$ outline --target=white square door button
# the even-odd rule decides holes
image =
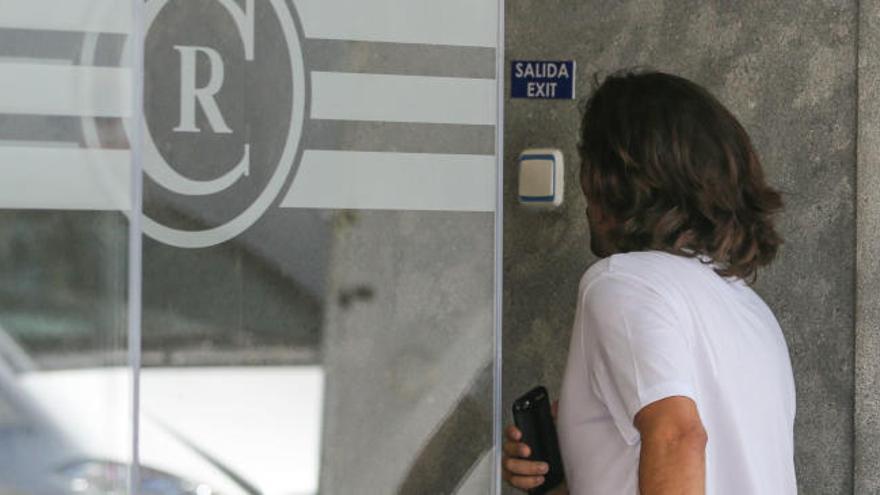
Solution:
[[[518,193],[520,203],[530,206],[547,207],[559,206],[562,202],[563,190],[563,159],[561,151],[554,149],[529,149],[522,152],[519,157],[519,182]]]

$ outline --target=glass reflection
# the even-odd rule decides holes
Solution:
[[[126,488],[127,474],[119,468],[128,464],[131,448],[130,438],[129,375],[126,365],[126,332],[124,298],[126,276],[125,255],[127,246],[126,223],[122,214],[92,212],[4,211],[0,216],[0,310],[0,489],[26,494],[88,493],[118,493]]]
[[[0,161],[12,171],[0,183],[0,494],[127,494],[135,412],[140,418],[140,494],[486,493],[491,483],[495,98],[495,0],[445,6],[423,0],[387,2],[408,22],[396,22],[357,1],[311,2],[232,0],[146,1],[144,98],[145,148],[143,265],[127,266],[127,196],[133,78],[130,72],[127,1],[36,1],[4,4],[0,22],[0,77],[9,85],[0,96]],[[126,311],[128,270],[139,270],[143,277],[140,410],[132,411]],[[211,229],[219,234],[210,241],[180,246]],[[357,12],[364,25],[352,26],[337,12]]]

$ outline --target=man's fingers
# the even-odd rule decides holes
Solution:
[[[509,426],[505,429],[505,433],[508,438],[514,441],[518,441],[521,437],[521,433],[519,429],[514,425],[507,425]]]
[[[511,485],[522,490],[528,490],[536,487],[540,485],[544,482],[544,476],[511,476],[508,481]]]
[[[548,472],[549,467],[547,463],[538,461],[531,461],[514,458],[506,458],[504,462],[504,467],[514,475],[528,475],[537,476],[545,474]]]
[[[503,443],[503,449],[506,454],[512,457],[529,457],[530,453],[530,449],[527,444],[520,442],[514,442],[508,441]]]
[[[544,475],[549,471],[549,465],[544,462],[522,459],[531,455],[531,450],[527,444],[518,441],[523,437],[521,431],[514,425],[509,425],[505,430],[505,434],[508,440],[503,443],[504,458],[502,462],[504,480],[512,486],[521,490],[530,490],[544,483]]]
[[[552,402],[551,407],[551,413],[553,418],[556,419],[558,414],[558,399]]]

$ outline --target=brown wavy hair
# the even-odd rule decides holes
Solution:
[[[660,72],[630,69],[610,75],[595,87],[584,108],[579,149],[582,159],[580,180],[590,208],[599,208],[602,217],[611,219],[606,238],[612,253],[648,250],[660,250],[684,256],[705,256],[716,262],[719,275],[755,279],[758,267],[771,263],[783,241],[774,227],[773,218],[783,205],[780,193],[766,183],[760,162],[747,133],[731,112],[704,88],[682,77]]]

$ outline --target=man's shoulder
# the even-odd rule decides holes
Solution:
[[[633,280],[649,286],[662,284],[664,280],[686,268],[688,261],[680,256],[660,251],[636,251],[632,252],[620,253],[600,259],[589,267],[581,278],[578,288],[582,291],[599,279],[608,278],[624,278]]]

